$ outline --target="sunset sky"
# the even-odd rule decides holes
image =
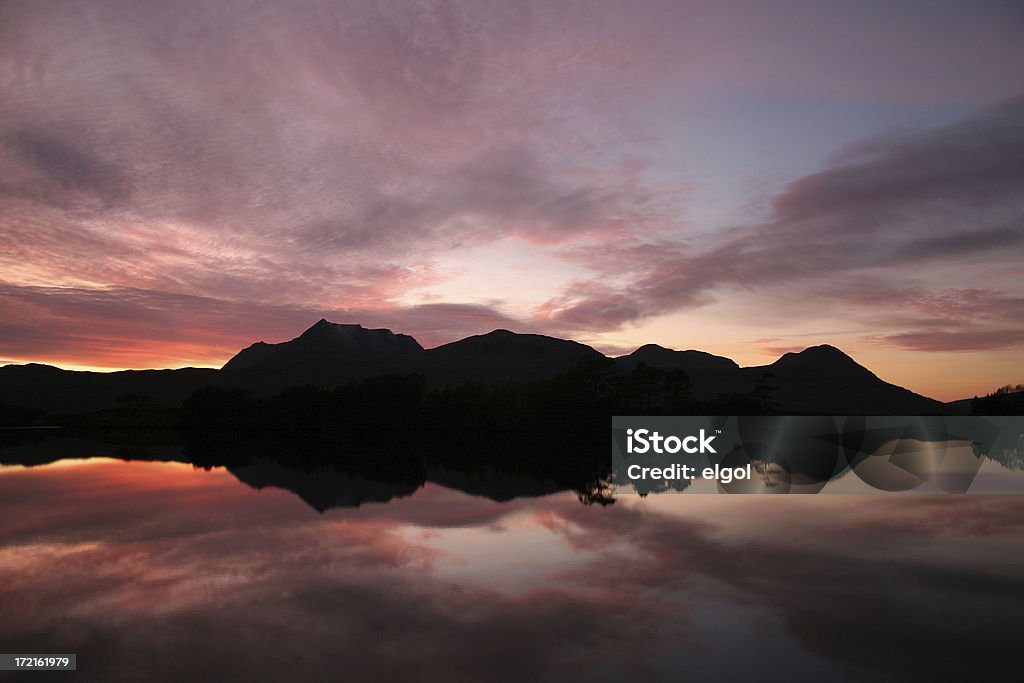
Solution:
[[[752,366],[820,342],[837,345],[886,380],[946,401],[1024,381],[1024,8],[1020,1],[566,2],[405,2],[94,0],[84,3],[0,0],[0,362],[46,362],[70,368],[219,366],[244,345],[290,339],[320,318],[410,333],[428,347],[499,327],[573,338],[615,355],[646,343],[706,350]]]

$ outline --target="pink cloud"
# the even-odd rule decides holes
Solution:
[[[919,327],[923,319],[939,317],[945,327],[931,337],[947,341],[923,345],[910,329],[884,337],[919,350],[946,348],[999,348],[1017,344],[1024,292],[1019,263],[1024,254],[1024,233],[1015,227],[1024,215],[1019,189],[1024,183],[1024,139],[1020,135],[1024,97],[1002,102],[957,124],[917,134],[877,140],[826,170],[793,182],[774,201],[775,216],[768,222],[735,228],[704,246],[685,241],[629,239],[609,250],[574,249],[567,255],[600,273],[593,280],[574,283],[562,296],[554,298],[538,308],[537,319],[572,330],[604,330],[725,299],[757,301],[783,319],[812,302],[905,314]],[[944,278],[950,269],[962,270],[973,265],[965,287],[951,288]],[[968,333],[957,328],[968,319],[986,326]],[[927,284],[900,287],[910,271]],[[995,270],[1006,275],[994,290],[988,274]]]
[[[773,219],[694,241],[685,235],[688,179],[668,174],[667,129],[650,118],[669,101],[709,91],[932,101],[992,99],[1024,88],[1012,13],[995,5],[929,12],[909,7],[881,13],[858,6],[765,8],[757,3],[652,2],[637,8],[619,3],[304,3],[227,0],[215,8],[112,0],[82,7],[6,4],[0,12],[0,86],[7,96],[0,120],[0,260],[7,288],[35,288],[33,307],[9,295],[0,314],[9,322],[0,355],[24,357],[31,347],[62,358],[135,365],[219,358],[254,338],[295,335],[310,311],[352,313],[374,326],[389,318],[422,327],[428,345],[520,317],[481,306],[485,292],[447,301],[451,322],[426,321],[428,309],[394,303],[449,275],[437,269],[438,256],[512,237],[595,274],[542,301],[516,302],[515,311],[537,306],[536,314],[511,326],[563,334],[605,331],[663,314],[797,282],[812,293],[833,274],[872,267],[899,271],[911,263],[928,269],[951,258],[1010,261],[1019,255],[1019,98],[941,130],[868,140],[843,151],[822,171],[797,180],[776,198]],[[162,361],[143,330],[104,321],[127,317],[132,304],[146,310],[140,319],[177,324],[184,347]],[[106,300],[113,291],[129,297],[120,313]],[[45,319],[75,332],[46,330]],[[157,316],[156,299],[171,308]]]

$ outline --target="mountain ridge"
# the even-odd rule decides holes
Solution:
[[[332,323],[322,318],[318,322],[290,341],[272,344],[259,341],[240,351],[223,365],[221,369],[235,371],[256,369],[271,363],[299,364],[312,361],[328,362],[335,356],[346,354],[350,357],[364,358],[377,355],[418,353],[424,349],[413,337],[382,328],[370,329],[358,324],[346,324]]]
[[[688,375],[696,398],[707,399],[726,394],[752,393],[759,386],[772,386],[779,408],[797,412],[844,414],[931,414],[961,410],[884,381],[840,349],[829,345],[815,345],[797,353],[786,353],[769,365],[742,367],[729,358],[695,350],[677,350],[646,343],[627,355],[611,358],[580,342],[536,334],[523,334],[501,329],[425,349],[411,335],[397,334],[388,329],[335,323],[322,319],[291,340],[274,344],[259,341],[241,350],[219,369],[139,370],[104,373],[66,370],[43,364],[7,365],[0,368],[0,401],[64,412],[79,412],[111,406],[126,394],[145,395],[156,403],[179,405],[194,389],[204,386],[240,386],[256,392],[270,392],[305,384],[335,385],[387,374],[422,374],[431,388],[472,384],[507,384],[549,378],[572,370],[589,361],[605,361],[613,371],[624,375],[633,372],[640,363],[664,370],[682,370]]]

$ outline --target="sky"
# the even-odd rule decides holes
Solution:
[[[45,362],[69,368],[218,367],[245,345],[291,339],[320,318],[409,333],[429,347],[499,328],[573,338],[615,356],[647,343],[705,350],[753,366],[818,343],[835,344],[886,380],[946,401],[1024,381],[1024,9],[1020,2],[730,2],[558,2],[262,1],[95,0],[89,3],[2,0],[0,9],[0,362]]]

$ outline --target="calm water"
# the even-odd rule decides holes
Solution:
[[[93,459],[0,469],[0,652],[78,653],[77,673],[7,673],[7,680],[165,681],[362,680],[502,681],[752,680],[898,680],[979,675],[1015,661],[1024,619],[1024,495],[621,496],[609,507],[583,506],[573,493],[559,492],[498,502],[431,482],[423,487],[378,484],[337,476],[319,484],[302,474],[289,481],[259,468],[197,470],[188,464]]]

